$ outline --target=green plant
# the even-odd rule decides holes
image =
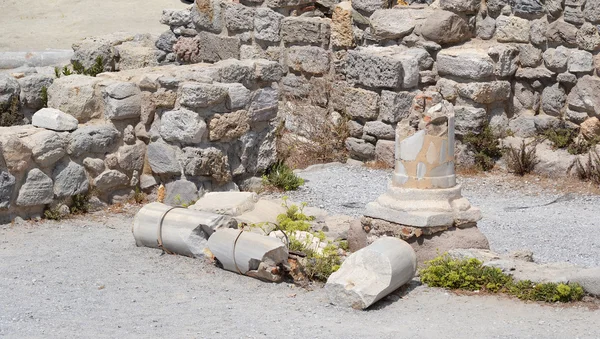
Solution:
[[[40,97],[42,102],[42,106],[43,108],[47,108],[48,106],[48,95],[47,88],[46,86],[42,86],[40,93]]]
[[[21,123],[24,117],[22,113],[19,110],[19,100],[18,95],[14,95],[11,100],[8,106],[4,107],[0,104],[0,126],[8,127],[11,126],[16,125]]]
[[[197,199],[193,199],[190,201],[183,201],[181,196],[182,195],[178,194],[173,198],[175,205],[180,206],[186,208],[193,205],[197,202]]]
[[[87,194],[78,194],[73,196],[70,208],[71,214],[83,214],[88,213],[90,208],[90,204],[89,202],[91,197],[91,193],[88,192]]]
[[[277,221],[281,230],[285,232],[304,231],[309,231],[311,226],[310,221],[315,220],[314,216],[308,216],[304,214],[303,210],[307,203],[303,203],[299,206],[294,204],[288,206],[288,197],[284,196],[282,205],[286,208],[286,212],[278,215],[277,217]]]
[[[495,136],[491,127],[487,123],[479,134],[471,132],[464,136],[464,142],[470,147],[471,147],[475,154],[475,164],[480,170],[487,171],[491,170],[494,166],[496,160],[502,156],[502,152],[499,146],[498,140]]]
[[[303,269],[305,274],[308,279],[326,282],[331,274],[338,270],[341,264],[341,259],[337,253],[337,248],[333,245],[328,245],[324,250],[322,254],[309,250],[303,261]]]
[[[141,191],[139,187],[136,186],[135,189],[134,193],[131,199],[134,203],[139,204],[145,203],[147,200],[147,195],[143,192]]]
[[[89,68],[85,68],[82,63],[76,60],[72,61],[71,68],[65,65],[62,70],[56,66],[54,70],[56,78],[60,78],[62,75],[67,76],[74,74],[88,75],[89,76],[96,77],[100,73],[104,72],[103,57],[101,56],[97,56],[93,65]]]
[[[277,187],[286,191],[295,190],[299,187],[304,184],[304,180],[293,173],[292,169],[291,169],[281,161],[278,161],[267,169],[266,173],[263,176],[263,183],[271,185]]]
[[[577,134],[573,129],[561,128],[555,129],[547,129],[542,135],[552,143],[554,148],[566,148],[570,146],[574,141],[577,135]]]
[[[53,207],[55,208],[46,209],[44,212],[44,217],[49,220],[52,220],[59,221],[63,219],[63,216],[57,207]]]
[[[596,150],[590,150],[588,153],[588,160],[584,165],[578,157],[568,169],[567,172],[570,172],[573,167],[575,167],[576,173],[579,179],[585,181],[591,181],[596,184],[600,184],[600,157]]]
[[[421,281],[432,287],[440,287],[448,289],[457,289],[473,291],[480,290],[496,293],[498,292],[510,294],[520,299],[550,302],[564,302],[581,300],[584,295],[583,289],[579,284],[541,283],[537,284],[530,281],[517,281],[497,268],[483,266],[481,261],[474,258],[468,259],[452,259],[449,255],[445,254],[425,263],[426,267],[420,270]]]
[[[507,163],[509,171],[517,175],[522,176],[526,174],[531,173],[535,167],[539,162],[536,153],[536,145],[526,145],[524,139],[520,147],[520,148],[509,147],[506,152],[507,159]]]

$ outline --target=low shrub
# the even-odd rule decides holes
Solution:
[[[574,129],[560,128],[554,129],[549,129],[544,132],[543,136],[551,142],[554,148],[567,148],[571,146],[575,141],[576,136],[577,138],[577,133]]]
[[[68,76],[74,74],[88,75],[89,76],[95,77],[104,71],[104,61],[102,56],[98,56],[95,60],[94,64],[89,68],[85,68],[80,62],[76,60],[72,62],[71,67],[65,66],[62,69],[58,67],[54,68],[56,78],[60,78],[62,76]]]
[[[83,214],[88,213],[90,208],[90,204],[89,201],[92,195],[89,192],[85,194],[78,194],[73,196],[72,198],[72,202],[70,208],[71,214]]]
[[[600,157],[598,153],[594,150],[590,150],[588,153],[587,163],[583,164],[578,157],[568,169],[567,172],[570,172],[573,167],[575,167],[576,173],[579,179],[583,181],[591,181],[596,184],[600,185]]]
[[[263,176],[263,181],[265,184],[273,186],[286,191],[295,190],[304,184],[304,180],[296,175],[283,161],[279,161],[268,168],[266,172]]]
[[[468,259],[454,259],[445,254],[425,263],[426,267],[420,270],[421,281],[429,286],[472,291],[480,290],[495,293],[506,293],[522,300],[553,302],[568,302],[581,300],[584,295],[584,289],[577,283],[535,283],[527,280],[523,281],[517,281],[497,268],[483,266],[481,261],[474,258]]]
[[[58,207],[53,207],[55,208],[46,209],[44,212],[44,217],[45,219],[59,221],[63,219],[63,215],[60,211]]]
[[[40,94],[40,97],[42,102],[42,106],[43,108],[47,108],[48,106],[48,97],[47,88],[46,86],[42,86]]]
[[[478,169],[485,171],[491,170],[495,166],[495,161],[502,156],[502,151],[500,147],[499,142],[490,126],[486,124],[478,135],[471,132],[464,136],[464,141],[474,152],[475,164]]]
[[[518,148],[513,147],[509,147],[506,152],[507,161],[507,165],[510,172],[520,176],[527,174],[532,172],[535,167],[539,162],[536,153],[536,145],[527,145],[523,139],[521,146]]]

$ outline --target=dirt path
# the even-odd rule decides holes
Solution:
[[[72,44],[78,40],[90,36],[96,36],[121,31],[133,33],[150,33],[159,34],[169,28],[159,23],[163,8],[184,8],[188,5],[178,0],[149,0],[141,1],[119,0],[52,0],[38,1],[0,0],[0,26],[2,30],[0,37],[0,52],[7,51],[37,51],[47,49],[70,49]]]
[[[71,338],[80,337],[113,338],[167,337],[178,338],[480,338],[600,338],[600,311],[578,306],[547,306],[504,298],[476,296],[459,296],[440,290],[418,286],[401,298],[398,292],[386,298],[367,311],[358,311],[330,306],[322,290],[308,291],[285,284],[269,284],[221,270],[200,260],[168,255],[161,256],[158,250],[135,247],[131,231],[132,214],[108,214],[101,212],[86,217],[59,222],[48,222],[0,227],[0,338]]]

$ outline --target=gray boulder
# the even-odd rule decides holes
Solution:
[[[595,24],[599,24],[600,22],[600,0],[588,0],[587,2],[586,0],[583,10],[585,19],[590,22]]]
[[[576,37],[579,48],[589,51],[595,51],[600,49],[600,35],[596,26],[587,22],[580,27],[577,33]]]
[[[518,137],[527,138],[532,137],[536,135],[537,131],[535,124],[535,117],[533,116],[523,115],[510,120],[509,125],[510,130]]]
[[[470,31],[467,21],[460,16],[450,11],[436,10],[424,21],[420,30],[422,36],[429,40],[433,41],[442,45],[458,43],[470,39]]]
[[[6,107],[11,104],[13,97],[18,97],[20,93],[20,89],[19,82],[15,78],[8,74],[4,73],[0,73],[0,108]]]
[[[6,170],[0,169],[0,209],[4,209],[9,208],[13,192],[16,182],[16,178]]]
[[[395,139],[395,130],[392,126],[385,123],[381,121],[370,121],[365,123],[363,130],[366,134],[374,136],[378,139],[382,139],[393,140]]]
[[[396,7],[391,9],[384,9],[376,10],[369,18],[372,29],[372,33],[375,38],[383,40],[396,39],[401,39],[411,34],[417,24],[422,20],[426,18],[431,11],[418,9]]]
[[[349,51],[347,56],[346,65],[346,75],[348,79],[363,86],[395,89],[401,87],[407,89],[413,88],[418,85],[419,75],[419,60],[409,51],[393,47],[367,47]]]
[[[584,22],[584,17],[583,12],[582,12],[580,7],[577,7],[565,6],[563,17],[564,21],[575,25],[578,26],[582,25]]]
[[[139,117],[141,113],[141,92],[139,88],[135,83],[125,82],[120,82],[106,86],[103,90],[103,95],[105,111],[105,117],[112,120],[120,120]]]
[[[416,94],[415,92],[394,92],[383,90],[381,93],[379,111],[378,120],[393,124],[398,122],[408,116],[414,98]]]
[[[28,172],[26,182],[21,186],[16,203],[19,206],[30,206],[43,205],[51,203],[53,199],[53,180],[40,170],[35,168]]]
[[[172,142],[185,143],[196,143],[200,142],[207,131],[207,127],[205,122],[198,113],[185,109],[180,109],[166,112],[161,116],[161,123],[159,131],[162,138],[167,141]]]
[[[356,0],[351,2],[352,8],[367,15],[370,15],[377,10],[387,8],[388,4],[387,0]]]
[[[481,130],[487,120],[487,113],[485,109],[468,106],[454,106],[455,118],[455,131],[456,135],[463,136],[470,132],[478,134]]]
[[[266,87],[254,92],[248,111],[248,114],[251,122],[269,121],[275,118],[277,115],[279,100],[279,90],[272,87]]]
[[[124,145],[119,148],[116,153],[118,162],[119,168],[126,172],[141,171],[143,167],[146,150],[146,146],[144,142],[139,140],[133,145]]]
[[[537,46],[542,46],[545,48],[544,44],[546,44],[547,40],[546,33],[548,29],[549,24],[547,18],[543,18],[531,21],[530,26],[530,30],[529,34],[531,43]]]
[[[547,68],[552,71],[557,72],[563,72],[567,70],[567,63],[572,52],[572,51],[562,46],[560,46],[555,49],[553,48],[548,49],[543,53],[544,63]]]
[[[527,44],[519,45],[519,62],[522,67],[538,67],[542,59],[542,51],[534,46]]]
[[[157,142],[153,142],[148,145],[147,152],[148,161],[153,173],[160,174],[180,174],[181,172],[174,148],[166,144]]]
[[[193,147],[187,147],[183,149],[184,153],[182,161],[184,165],[184,174],[192,176],[211,176],[218,184],[225,184],[231,180],[230,166],[229,165],[227,156],[220,150],[214,147],[197,148]]]
[[[63,112],[58,109],[50,108],[43,108],[36,112],[32,117],[32,125],[36,127],[44,128],[56,131],[72,131],[78,128],[78,120],[72,116],[67,114]]]
[[[314,46],[293,46],[288,49],[288,67],[294,71],[310,73],[311,74],[323,74],[329,72],[329,52],[322,48]]]
[[[329,45],[331,27],[330,29],[330,20],[316,17],[287,17],[282,20],[281,27],[281,35],[285,44],[303,44],[319,46],[325,46]]]
[[[162,11],[162,15],[160,19],[160,23],[165,25],[172,26],[186,26],[191,23],[191,12],[189,8],[181,10],[171,9],[165,9]]]
[[[568,96],[567,101],[568,106],[571,110],[590,113],[596,115],[600,113],[600,79],[589,75],[586,75],[579,79],[576,86],[572,89]]]
[[[577,47],[577,39],[576,39],[578,30],[576,26],[560,20],[557,20],[548,25],[546,33],[546,38],[549,46],[556,46]]]
[[[487,16],[484,18],[478,15],[476,23],[476,33],[478,37],[484,40],[488,40],[493,38],[495,32],[496,26],[496,22],[491,16]]]
[[[489,104],[500,101],[505,101],[509,99],[511,92],[511,84],[507,81],[493,81],[491,82],[476,82],[462,83],[457,85],[459,95],[474,101],[474,102],[484,104]]]
[[[84,167],[72,161],[65,161],[60,163],[59,163],[53,171],[54,185],[54,193],[58,198],[67,197],[87,192],[89,188],[89,184],[85,169]]]
[[[519,53],[519,49],[517,47],[505,44],[498,44],[488,49],[488,54],[496,63],[494,71],[495,75],[502,78],[511,77],[515,74],[518,68]]]
[[[110,151],[117,143],[120,136],[119,132],[111,125],[93,125],[79,128],[70,135],[70,140],[67,149],[67,153],[76,157],[86,154],[93,153],[99,153],[104,154]]]
[[[169,53],[173,52],[173,45],[177,42],[177,38],[175,34],[170,30],[168,30],[160,35],[155,44],[156,48],[157,48],[162,51]]]
[[[184,180],[178,180],[165,184],[166,191],[164,203],[170,205],[174,206],[181,205],[192,205],[198,198],[198,189],[194,183],[190,181]]]
[[[375,159],[375,146],[372,144],[365,141],[361,139],[353,138],[347,138],[345,142],[345,146],[350,153],[350,155],[353,159],[357,159],[363,161],[367,161]]]
[[[541,17],[544,13],[544,9],[543,2],[539,0],[512,0],[511,5],[512,9],[515,15],[526,18]]]
[[[239,32],[253,30],[254,26],[254,15],[255,11],[253,9],[238,3],[227,3],[225,11],[225,24],[228,30]]]
[[[270,9],[266,8],[257,8],[254,19],[254,39],[270,42],[277,42],[281,40],[280,34],[281,22],[284,16]]]
[[[198,0],[191,9],[190,18],[197,31],[205,31],[215,33],[220,33],[224,25],[223,15],[225,4],[220,0]]]
[[[542,109],[547,115],[556,116],[560,116],[562,112],[566,102],[567,96],[565,91],[559,84],[555,84],[552,86],[545,87],[542,93],[541,99],[542,105]]]
[[[42,108],[44,104],[42,100],[42,87],[48,89],[55,79],[51,76],[36,73],[34,74],[28,75],[18,80],[21,89],[20,96],[20,101],[25,107],[33,109],[38,109]]]
[[[94,179],[93,184],[98,190],[102,192],[106,192],[112,189],[119,187],[128,186],[129,182],[128,176],[116,170],[109,170],[102,173]]]

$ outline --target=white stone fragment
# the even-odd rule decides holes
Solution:
[[[404,241],[394,237],[385,237],[377,240],[370,245],[350,255],[344,262],[338,271],[332,274],[325,285],[325,289],[332,304],[359,309],[365,309],[374,303],[408,282],[413,278],[416,272],[417,264],[416,254],[410,245]]]
[[[56,131],[72,131],[78,128],[78,120],[72,116],[65,113],[58,109],[50,108],[42,108],[33,115],[32,120],[32,125],[36,127],[44,128]]]

